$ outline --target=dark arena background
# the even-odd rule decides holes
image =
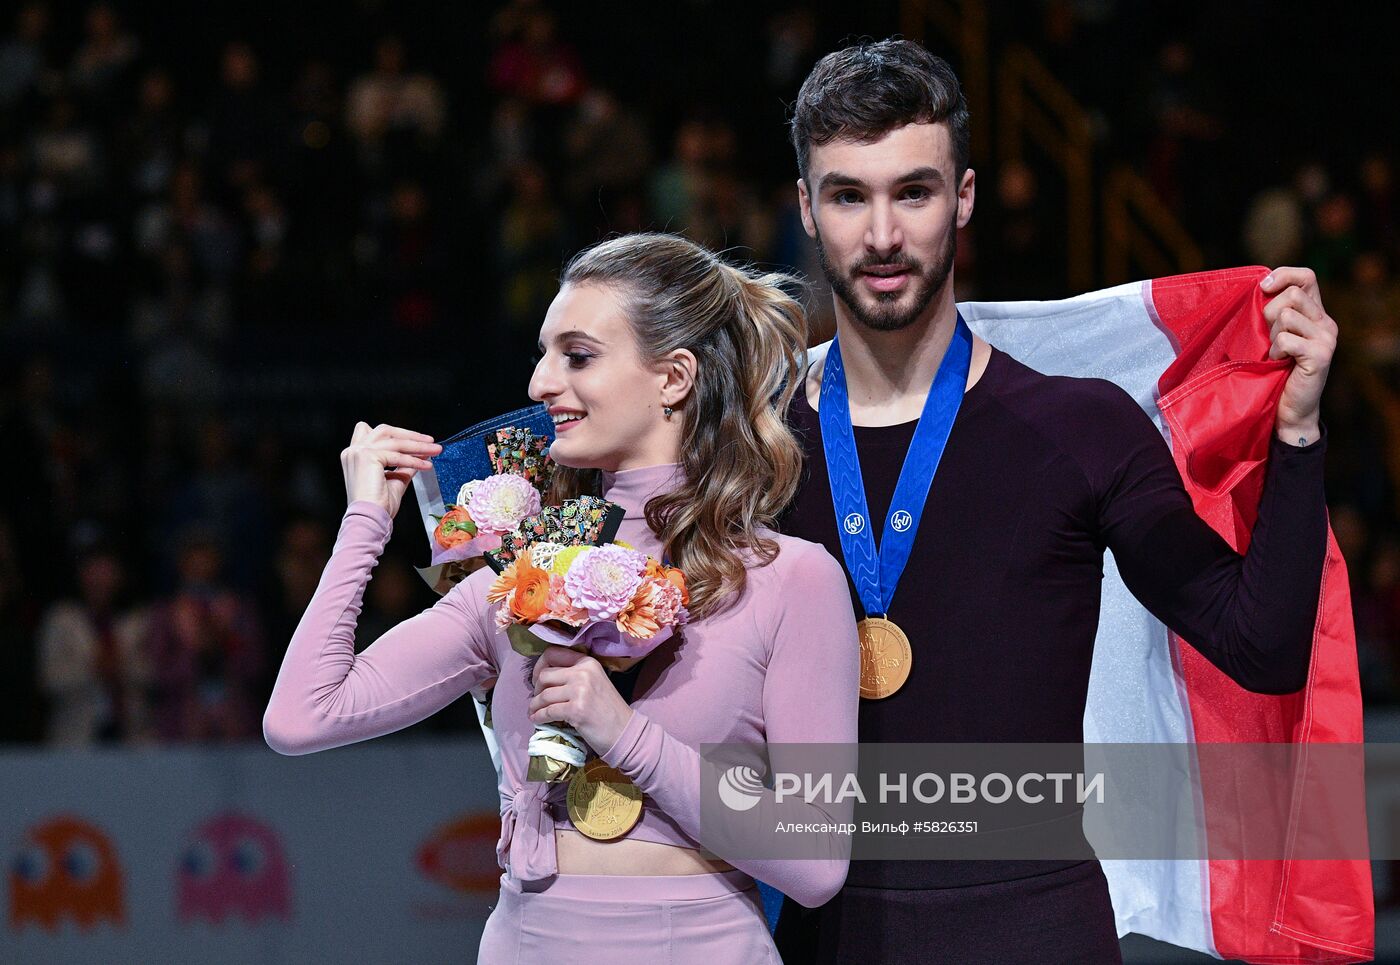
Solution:
[[[1245,264],[1311,266],[1342,338],[1323,403],[1331,524],[1349,565],[1369,741],[1400,740],[1400,204],[1397,165],[1400,12],[1386,4],[1070,0],[796,5],[689,0],[666,3],[37,3],[6,6],[0,32],[0,448],[11,467],[0,476],[0,904],[0,962],[470,962],[496,886],[497,791],[469,699],[398,735],[330,754],[282,759],[263,744],[260,718],[287,642],[322,572],[345,504],[337,458],[358,419],[446,436],[523,403],[538,329],[566,257],[610,232],[676,230],[738,259],[821,276],[799,219],[785,116],[802,80],[821,54],[859,36],[919,38],[958,69],[972,108],[977,210],[958,247],[959,299],[1052,299],[1136,279]],[[367,593],[358,646],[437,600],[412,567],[426,563],[426,539],[413,511],[403,512]],[[1375,862],[1378,960],[1400,962],[1400,872]],[[1207,960],[1136,935],[1122,943],[1130,963]],[[831,330],[830,297],[815,281],[809,303],[823,339]],[[68,875],[64,893],[35,896],[29,884],[51,873]],[[190,645],[204,655],[196,668],[170,656]],[[1373,822],[1372,841],[1400,830]]]

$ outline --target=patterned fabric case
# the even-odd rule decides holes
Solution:
[[[586,495],[565,501],[561,506],[546,506],[539,514],[524,518],[516,531],[503,537],[501,549],[486,551],[486,562],[498,573],[515,560],[520,550],[538,542],[558,543],[565,546],[596,545],[612,541],[624,516],[624,508],[599,497]]]

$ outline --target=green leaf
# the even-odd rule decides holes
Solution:
[[[518,623],[513,623],[508,626],[506,633],[513,649],[522,656],[531,657],[540,656],[550,644],[531,633],[526,625]]]

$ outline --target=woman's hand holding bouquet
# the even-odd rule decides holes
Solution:
[[[530,721],[538,723],[561,723],[573,728],[589,747],[605,750],[613,745],[631,718],[632,710],[618,692],[598,659],[581,651],[558,645],[548,645],[535,663],[531,678],[535,693],[527,705]]]

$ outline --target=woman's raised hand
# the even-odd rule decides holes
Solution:
[[[372,428],[364,422],[357,422],[350,445],[342,451],[341,458],[348,503],[363,500],[372,501],[383,507],[392,517],[396,514],[404,493],[415,472],[432,468],[427,457],[436,455],[443,450],[429,435],[383,424]]]

